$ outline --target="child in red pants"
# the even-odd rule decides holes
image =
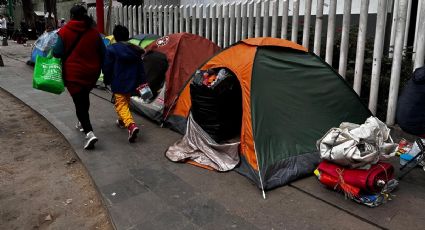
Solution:
[[[128,130],[128,139],[130,143],[134,142],[137,137],[139,130],[130,112],[129,107],[130,98],[132,93],[135,92],[138,86],[145,82],[145,77],[142,56],[144,50],[139,47],[132,44],[128,43],[129,37],[129,32],[127,28],[118,24],[113,31],[114,38],[118,42],[107,47],[103,69],[105,85],[110,85],[115,98],[115,109],[118,115],[117,125],[120,127],[126,127]]]

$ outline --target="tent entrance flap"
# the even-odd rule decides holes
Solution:
[[[149,86],[151,89],[155,98],[163,87],[165,80],[166,76],[165,75],[168,68],[168,64],[166,55],[160,52],[154,51],[150,51],[145,54],[145,55],[143,59],[144,63],[145,71],[147,79],[146,79],[149,84]]]
[[[152,91],[153,95],[152,99],[147,101],[143,101],[139,96],[133,96],[130,101],[133,109],[145,116],[159,123],[161,122],[165,103],[166,88],[165,77],[166,72],[168,68],[168,64],[166,56],[162,52],[150,51],[145,54],[144,59],[144,65],[146,77],[147,82]]]
[[[224,68],[223,68],[204,71],[197,71],[190,85],[190,91],[192,106],[192,113],[194,119],[204,131],[208,133],[215,141],[220,142],[226,141],[240,136],[242,119],[242,93],[240,83],[234,74],[229,70]]]

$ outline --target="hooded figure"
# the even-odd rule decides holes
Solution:
[[[87,15],[87,11],[83,6],[77,5],[70,9],[71,20],[62,28],[58,31],[58,39],[54,48],[53,53],[54,57],[62,58],[62,73],[65,85],[71,96],[74,102],[78,121],[75,127],[86,134],[86,142],[84,146],[85,149],[92,149],[98,138],[94,135],[89,116],[89,109],[90,105],[89,96],[90,92],[95,86],[101,70],[105,47],[99,32],[94,27],[94,21]]]
[[[397,108],[396,118],[399,125],[405,132],[423,137],[425,137],[425,66],[415,69],[412,77],[408,81],[399,98]]]
[[[117,43],[108,46],[105,57],[105,62],[103,67],[104,81],[105,85],[111,85],[111,89],[114,95],[115,101],[115,107],[118,117],[116,123],[119,127],[128,129],[128,139],[130,143],[134,142],[137,136],[139,130],[129,110],[130,97],[142,83],[146,83],[142,57],[144,50],[128,42],[129,38],[129,32],[127,28],[118,24],[114,29],[113,34]]]

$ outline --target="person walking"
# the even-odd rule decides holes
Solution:
[[[139,47],[128,42],[129,38],[129,32],[127,28],[118,24],[114,29],[113,32],[114,37],[117,42],[107,47],[104,66],[103,69],[105,85],[110,85],[115,99],[115,109],[118,115],[118,119],[116,122],[119,127],[128,129],[128,141],[131,143],[135,141],[139,130],[129,110],[130,97],[142,83],[146,83],[142,57],[144,50]]]
[[[99,33],[95,28],[95,24],[92,18],[87,15],[87,11],[83,6],[78,5],[71,7],[70,14],[71,19],[58,33],[58,39],[53,50],[53,57],[62,58],[63,72],[64,83],[73,100],[78,121],[75,127],[86,134],[86,141],[84,145],[84,149],[93,149],[95,144],[98,140],[94,133],[90,120],[89,112],[90,102],[89,96],[91,91],[95,86],[100,75],[105,49],[104,44]]]
[[[7,19],[2,15],[0,15],[0,36],[6,36],[7,38]]]

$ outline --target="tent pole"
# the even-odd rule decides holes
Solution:
[[[263,184],[262,178],[261,176],[260,165],[258,161],[258,157],[256,149],[255,140],[254,143],[254,150],[256,157],[257,161],[258,171],[260,182],[260,187],[261,185],[263,199],[266,199],[266,197]]]

